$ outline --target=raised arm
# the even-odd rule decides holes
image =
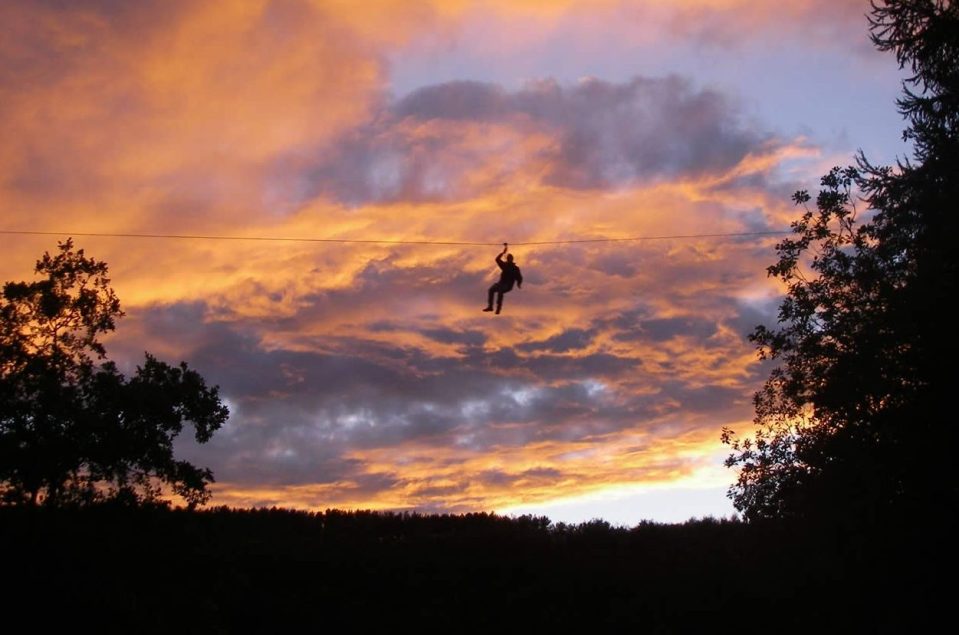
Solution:
[[[504,243],[504,248],[502,252],[496,256],[495,261],[502,269],[504,265],[502,258],[508,251],[508,243]]]

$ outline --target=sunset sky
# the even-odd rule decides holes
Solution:
[[[221,389],[232,418],[205,446],[183,441],[178,453],[216,473],[213,504],[543,514],[569,523],[600,517],[619,524],[733,513],[724,491],[735,476],[722,465],[721,427],[750,431],[752,395],[768,372],[745,336],[759,323],[773,324],[780,290],[766,275],[776,237],[672,239],[515,247],[526,283],[506,296],[503,315],[484,313],[486,290],[497,278],[495,244],[781,230],[798,214],[789,197],[797,188],[816,189],[820,175],[862,150],[877,164],[905,154],[896,106],[902,75],[891,55],[877,53],[867,39],[867,0],[430,1],[264,0],[5,0],[0,9],[0,230],[56,232],[107,263],[126,315],[107,342],[108,352],[128,374],[148,351],[171,363],[185,360]],[[36,258],[57,246],[57,236],[1,235],[0,281],[30,279]],[[492,243],[487,246],[374,244],[77,237],[77,233],[163,234]]]

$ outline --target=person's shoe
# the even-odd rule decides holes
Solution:
[[[483,309],[484,312],[488,312],[493,311],[493,308],[491,307],[487,307]]]
[[[496,315],[500,314],[500,308],[497,308],[495,312]]]

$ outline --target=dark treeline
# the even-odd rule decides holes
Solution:
[[[351,630],[386,627],[453,631],[583,628],[604,632],[638,628],[645,632],[798,632],[814,627],[847,628],[855,632],[914,630],[941,612],[943,595],[934,571],[942,556],[939,537],[919,533],[918,525],[864,537],[800,527],[797,523],[754,523],[706,519],[675,525],[644,523],[632,528],[613,527],[601,520],[577,525],[554,524],[542,517],[509,518],[490,514],[438,515],[332,511],[313,513],[275,509],[194,511],[97,505],[80,508],[0,507],[0,541],[5,547],[2,599],[7,615],[26,614],[40,631],[46,620],[70,619],[76,629],[128,629],[132,632],[267,632],[336,630],[341,623]]]

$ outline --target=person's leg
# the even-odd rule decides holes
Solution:
[[[488,304],[484,311],[493,311],[494,294],[499,290],[499,284],[495,283],[488,289]]]
[[[505,291],[499,290],[497,297],[497,304],[495,312],[496,314],[500,313],[502,307]]]

